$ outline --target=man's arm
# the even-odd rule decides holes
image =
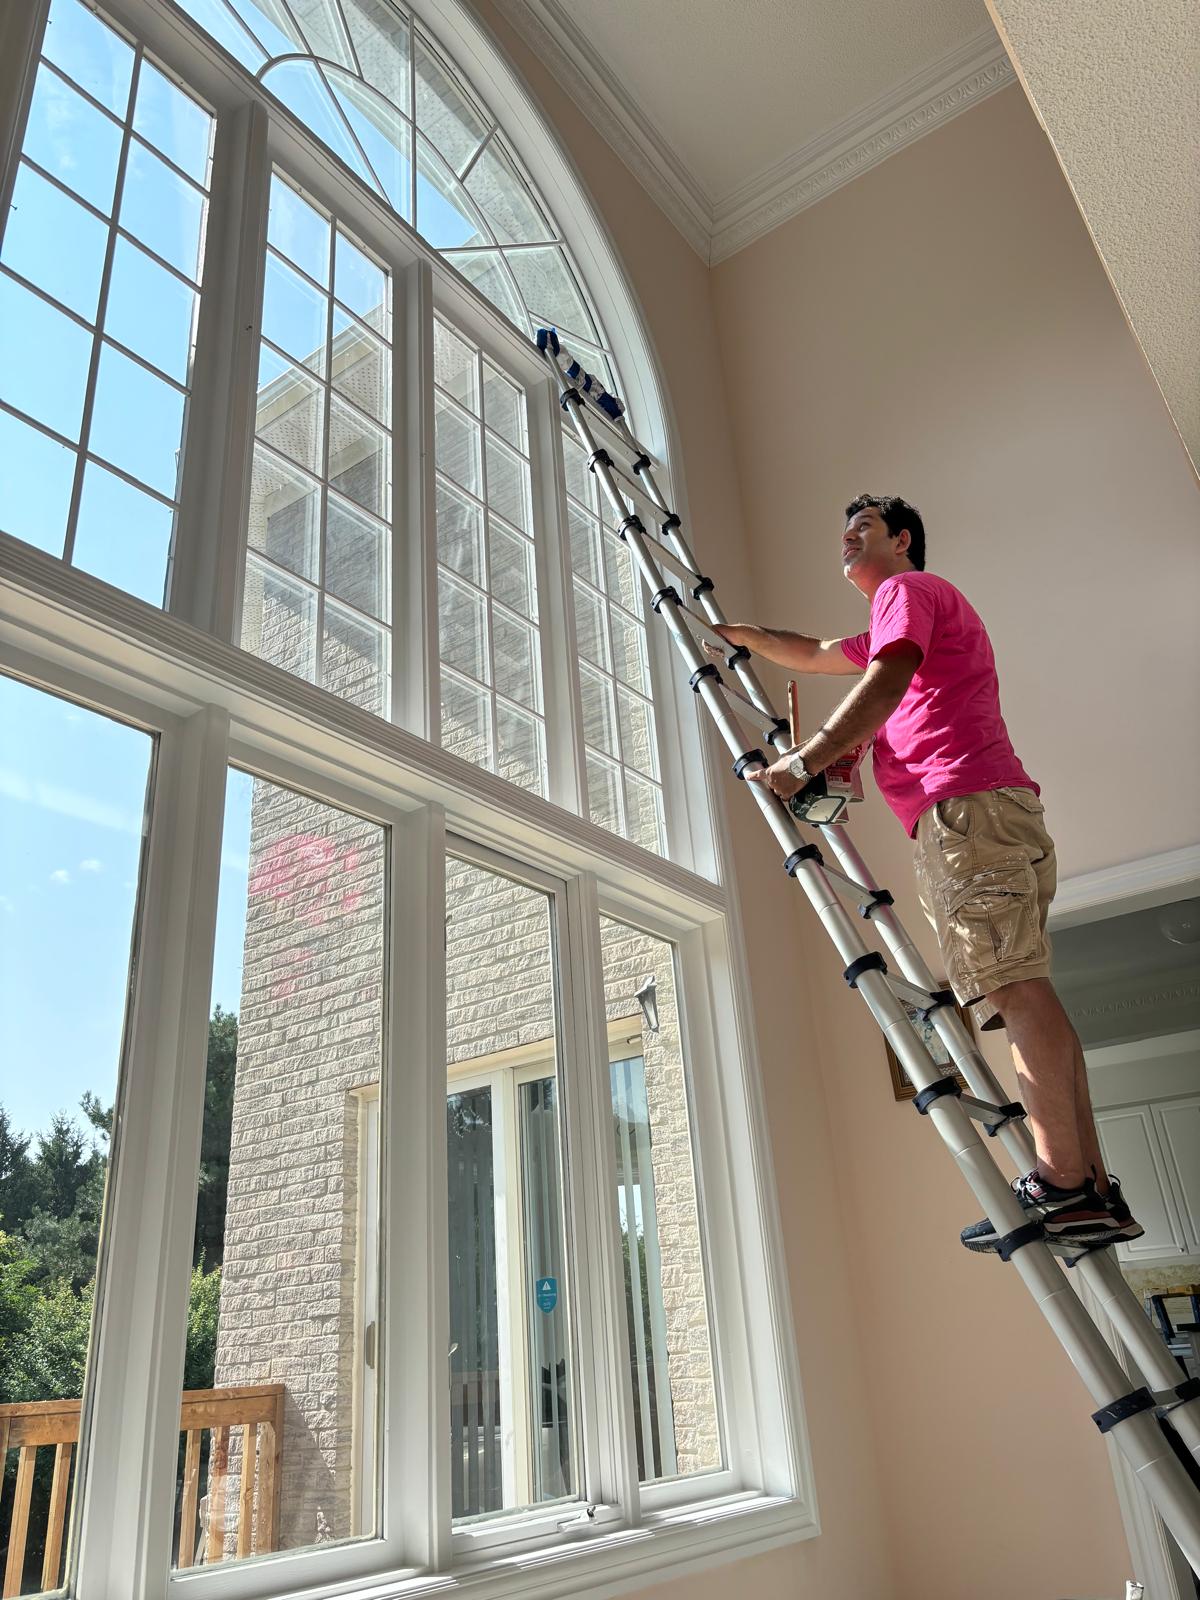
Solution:
[[[714,630],[732,646],[745,646],[755,654],[780,665],[802,673],[847,675],[859,673],[862,669],[854,665],[842,651],[840,639],[824,640],[785,630],[776,630],[745,624],[722,624]],[[704,648],[714,655],[720,655],[719,648],[706,643]]]
[[[746,780],[765,782],[784,801],[799,791],[803,784],[788,771],[789,762],[798,754],[812,776],[873,735],[898,707],[922,658],[920,648],[907,641],[899,641],[889,646],[869,664],[860,682],[847,694],[817,734],[767,768],[744,773]]]

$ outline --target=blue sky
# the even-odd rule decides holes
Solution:
[[[152,740],[148,734],[0,676],[0,1100],[21,1132],[41,1132],[58,1110],[77,1115],[80,1096],[90,1089],[107,1105],[114,1097],[120,1054]],[[213,1001],[236,1011],[240,994],[251,780],[235,772],[228,787]]]

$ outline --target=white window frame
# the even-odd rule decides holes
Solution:
[[[686,689],[662,673],[670,643],[650,629],[660,724],[668,805],[700,826],[668,824],[680,859],[663,861],[580,816],[581,756],[559,773],[557,803],[523,791],[427,742],[437,683],[432,610],[432,318],[435,305],[508,369],[525,372],[532,441],[549,452],[535,476],[547,527],[564,527],[558,407],[544,369],[503,318],[280,113],[268,119],[216,51],[164,0],[113,0],[105,8],[218,112],[219,124],[201,324],[205,355],[195,373],[171,610],[162,612],[0,534],[0,646],[5,671],[159,734],[153,817],[141,903],[141,959],[131,1008],[97,1300],[102,1312],[85,1395],[70,1581],[79,1595],[249,1600],[301,1589],[317,1598],[385,1583],[388,1595],[433,1593],[468,1573],[480,1597],[585,1595],[660,1579],[818,1532],[780,1236],[734,901],[716,877],[721,844],[704,806],[710,779]],[[380,1353],[383,1388],[380,1538],[167,1575],[226,766],[230,762],[391,828],[389,1017],[383,1077],[406,1095],[384,1093]],[[578,1092],[566,1095],[568,1213],[575,1219],[574,1329],[590,1328],[576,1355],[585,1451],[581,1501],[602,1508],[594,1520],[521,1518],[464,1544],[450,1529],[444,1391],[447,1342],[444,957],[441,946],[448,828],[454,851],[553,891],[560,910],[562,1055]],[[393,673],[406,687],[391,725],[235,648],[269,171],[275,159],[389,263],[397,279],[396,470],[407,480],[408,558],[395,607]],[[625,1367],[625,1322],[599,921],[601,911],[676,944],[681,1006],[726,1458],[725,1476],[639,1486]],[[619,270],[551,136],[477,23],[450,0],[422,0],[417,12],[435,34],[452,32],[469,76],[488,68],[507,134],[560,217],[573,206],[581,234],[637,322]],[[30,87],[37,16],[0,17],[0,188],[10,181]],[[545,539],[545,655],[574,646],[569,576],[562,540]],[[618,359],[667,438],[654,387],[632,344]],[[577,691],[554,710],[568,750],[582,752]],[[409,1316],[415,1282],[426,1286],[427,1317]]]

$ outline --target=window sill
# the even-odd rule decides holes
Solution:
[[[333,1591],[343,1600],[424,1600],[425,1596],[465,1595],[472,1600],[594,1600],[680,1576],[814,1536],[821,1531],[814,1512],[799,1501],[760,1495],[739,1495],[653,1514],[637,1528],[571,1530],[536,1550],[473,1562],[460,1562],[445,1573],[377,1579]]]

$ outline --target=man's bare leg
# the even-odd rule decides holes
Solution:
[[[1094,1174],[1101,1194],[1109,1187],[1092,1114],[1082,1048],[1077,1035],[1049,979],[1037,978],[1013,982],[987,996],[1002,1016],[1012,1049],[1021,1091],[1035,1141],[1038,1173],[1057,1188],[1073,1187]]]

